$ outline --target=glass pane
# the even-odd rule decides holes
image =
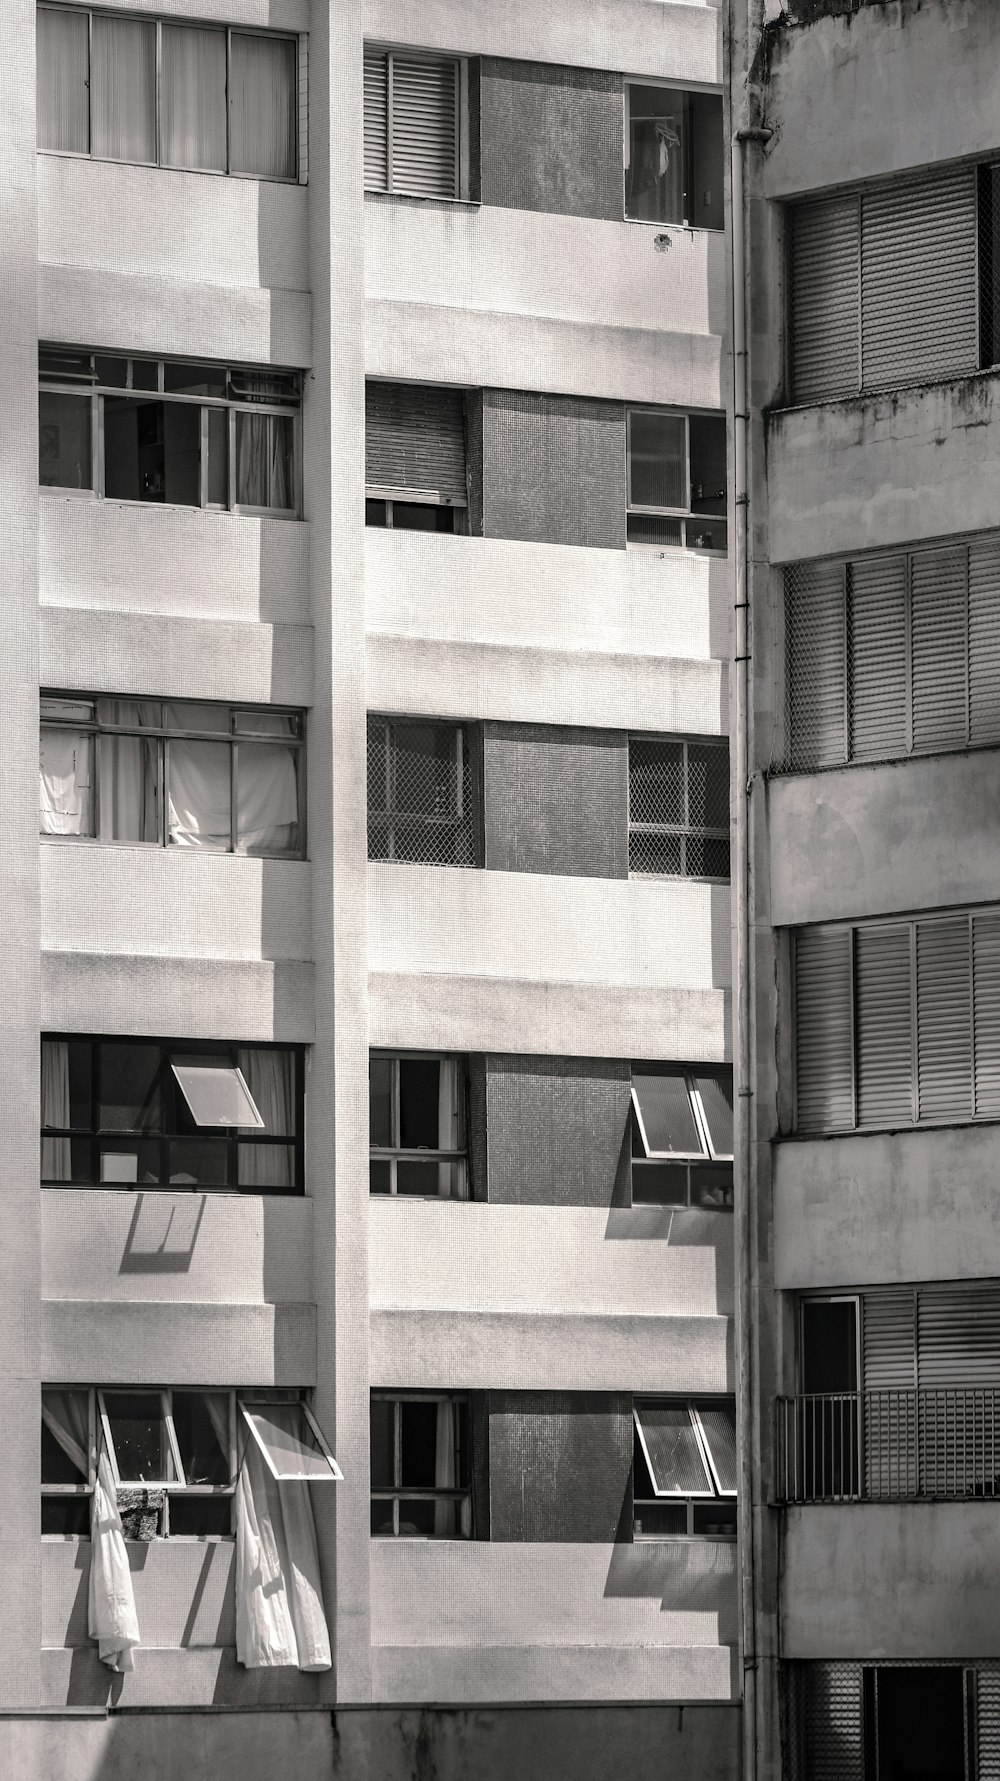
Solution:
[[[124,1042],[106,1042],[98,1045],[98,1124],[101,1131],[159,1131],[163,1129],[160,1085],[161,1053],[158,1046]]]
[[[110,1185],[136,1186],[159,1185],[161,1172],[161,1148],[158,1140],[102,1140],[99,1147],[99,1180]]]
[[[91,1498],[87,1496],[60,1497],[42,1498],[41,1507],[41,1535],[88,1537],[90,1533],[91,1509]]]
[[[41,1180],[43,1184],[57,1184],[68,1183],[80,1185],[89,1184],[92,1179],[91,1144],[89,1138],[59,1138],[43,1137],[41,1143]]]
[[[160,123],[160,164],[190,169],[226,171],[226,37],[224,31],[163,23],[161,31]]]
[[[731,1074],[727,1073],[723,1075],[696,1075],[694,1079],[706,1117],[714,1151],[719,1156],[729,1157],[733,1155],[733,1095]]]
[[[277,1476],[317,1480],[331,1479],[334,1475],[323,1451],[299,1404],[273,1404],[261,1405],[244,1402],[242,1408],[269,1456]]]
[[[401,1499],[399,1506],[399,1536],[404,1537],[430,1538],[435,1534],[438,1506],[433,1501],[420,1499],[410,1500]]]
[[[397,1194],[418,1197],[430,1197],[453,1198],[459,1197],[456,1166],[450,1163],[403,1158],[396,1162]]]
[[[727,552],[727,526],[724,520],[714,520],[702,519],[696,522],[689,519],[686,523],[686,545],[691,549]]]
[[[849,1299],[837,1300],[807,1299],[802,1302],[802,1389],[807,1394],[854,1393],[858,1388],[858,1353],[857,1302]]]
[[[365,525],[385,528],[387,521],[386,513],[387,505],[385,501],[367,499],[365,505]]]
[[[682,1502],[670,1503],[662,1500],[658,1502],[636,1501],[634,1509],[633,1531],[636,1535],[670,1537],[687,1534],[688,1505]]]
[[[369,1056],[370,1144],[381,1146],[391,1146],[394,1142],[393,1117],[393,1085],[394,1067],[392,1058]]]
[[[716,839],[691,836],[686,840],[685,870],[687,876],[727,880],[730,875],[730,845],[728,839]]]
[[[298,750],[276,744],[241,742],[236,751],[237,789],[237,851],[252,854],[281,855],[295,854],[299,849],[298,804]]]
[[[117,1462],[119,1480],[124,1483],[172,1482],[176,1475],[169,1447],[160,1394],[156,1392],[113,1392],[105,1393],[105,1405]]]
[[[228,852],[231,838],[231,750],[229,743],[172,739],[167,744],[168,844]]]
[[[187,1496],[171,1492],[169,1500],[169,1528],[171,1536],[229,1536],[233,1530],[233,1499],[231,1495],[213,1496]]]
[[[660,87],[630,84],[626,88],[628,107],[628,163],[626,171],[626,215],[631,219],[680,224],[686,220],[684,166],[687,106],[684,92]]]
[[[229,504],[229,419],[227,410],[209,407],[208,412],[208,460],[206,501],[209,506],[226,508]]]
[[[454,533],[456,509],[450,506],[426,503],[410,503],[394,500],[391,504],[393,529],[403,529],[437,533]]]
[[[657,1496],[676,1494],[715,1493],[703,1460],[687,1406],[683,1404],[662,1404],[641,1403],[634,1414],[643,1440],[652,1482]]]
[[[691,1204],[698,1208],[732,1211],[734,1200],[733,1164],[710,1164],[691,1165]]]
[[[154,359],[134,358],[130,361],[131,369],[131,386],[134,390],[154,392],[159,389],[159,361]]]
[[[92,153],[99,157],[139,163],[156,162],[155,96],[156,90],[156,23],[132,19],[113,19],[97,13],[92,18]]]
[[[115,388],[125,388],[128,380],[128,368],[129,362],[127,358],[108,355],[96,355],[94,361],[95,378],[98,385]]]
[[[168,701],[163,706],[164,727],[173,732],[195,733],[208,732],[228,735],[231,729],[230,710],[228,706],[203,703]]]
[[[294,40],[233,32],[231,42],[230,89],[231,111],[231,159],[232,171],[267,177],[296,178],[297,106],[296,102],[297,46]]]
[[[439,1097],[440,1067],[437,1058],[402,1058],[399,1063],[400,1145],[404,1148],[437,1148],[439,1144]]]
[[[729,755],[727,746],[708,745],[689,743],[688,748],[688,776],[690,821],[692,826],[723,830],[728,834],[730,817],[729,804]]]
[[[702,416],[694,415],[689,418],[690,440],[691,507],[693,513],[726,517],[727,473],[726,422],[724,416]]]
[[[629,447],[629,501],[631,505],[673,508],[686,508],[686,443],[685,420],[683,416],[632,409],[630,413]]]
[[[190,1485],[225,1485],[232,1482],[229,1452],[229,1397],[227,1392],[201,1393],[175,1390],[172,1395],[172,1408],[175,1432],[186,1481]]]
[[[94,835],[93,735],[72,730],[68,727],[42,727],[40,734],[39,828],[42,834],[89,836]]]
[[[169,1142],[169,1185],[180,1187],[218,1188],[229,1186],[228,1169],[229,1145],[227,1139],[206,1137],[202,1138],[175,1138]]]
[[[164,501],[169,504],[200,507],[201,409],[195,404],[164,403],[163,407]]]
[[[165,393],[173,393],[224,398],[227,392],[227,372],[225,367],[211,363],[173,362],[165,360],[163,370],[163,388]],[[172,28],[164,26],[164,37]],[[224,411],[218,409],[213,412],[224,416]],[[217,35],[207,31],[204,35]]]
[[[627,539],[629,543],[668,547],[681,546],[685,542],[684,533],[687,522],[680,518],[631,512],[627,516]]]
[[[41,1120],[43,1128],[89,1130],[91,1085],[90,1076],[91,1047],[88,1041],[43,1040],[41,1048]]]
[[[301,722],[298,714],[247,709],[235,711],[233,715],[234,728],[237,734],[293,739],[301,735]]]
[[[723,1492],[736,1492],[738,1483],[735,1414],[735,1405],[699,1405],[697,1410],[720,1488]]]
[[[650,1153],[703,1154],[703,1146],[699,1138],[684,1077],[676,1073],[660,1075],[633,1073],[633,1093],[637,1099]]]
[[[113,499],[163,504],[166,498],[166,459],[164,403],[131,397],[104,396],[103,400],[104,416],[104,472],[106,497]]]
[[[46,696],[40,698],[40,714],[43,721],[47,719],[82,724],[93,722],[95,714],[95,705],[93,701]]]
[[[41,1446],[41,1484],[85,1485],[88,1481],[88,1455],[90,1443],[88,1391],[55,1391],[42,1391]]]
[[[39,397],[39,486],[79,489],[93,489],[91,448],[91,401],[89,395],[79,396],[41,390]]]
[[[632,1170],[632,1201],[635,1206],[649,1204],[682,1207],[688,1204],[688,1164],[649,1163],[633,1157]]]
[[[677,742],[631,738],[629,745],[629,817],[631,823],[646,823],[683,825],[685,821],[685,787],[684,744]]]
[[[238,1148],[238,1182],[240,1186],[260,1191],[289,1189],[295,1186],[295,1151],[293,1145],[239,1143]]]
[[[370,1516],[370,1529],[372,1537],[387,1537],[393,1535],[393,1507],[392,1500],[372,1500]]]
[[[277,1047],[240,1047],[237,1053],[237,1062],[263,1124],[259,1129],[278,1137],[293,1137],[297,1128],[296,1089],[296,1059],[294,1051]],[[254,1131],[254,1127],[242,1127],[247,1132]]]
[[[195,1123],[198,1127],[262,1127],[264,1123],[239,1070],[232,1066],[214,1066],[194,1065],[171,1060],[171,1068],[187,1103]]]
[[[460,731],[455,727],[425,723],[408,723],[393,726],[392,771],[393,787],[392,808],[401,813],[448,817],[457,815],[459,800],[458,762],[460,755]]]
[[[126,699],[102,697],[96,701],[96,717],[99,725],[113,728],[144,729],[157,729],[161,727],[162,708],[159,701]]]
[[[394,1406],[392,1402],[372,1397],[370,1410],[371,1488],[391,1488],[394,1482],[393,1468],[394,1416]]]
[[[709,1502],[693,1504],[693,1533],[709,1536],[735,1538],[737,1530],[737,1508],[735,1502],[719,1499]]]
[[[436,1468],[438,1417],[438,1405],[434,1402],[404,1400],[401,1407],[401,1482],[411,1488],[433,1488],[436,1482]]]
[[[160,745],[157,740],[125,735],[103,735],[98,741],[98,803],[100,840],[108,842],[157,843],[161,836],[160,793]]]
[[[87,154],[89,147],[89,30],[87,14],[39,7],[37,18],[37,145],[39,149]]]
[[[724,157],[725,145],[722,96],[714,94],[692,93],[689,97],[688,115],[690,130],[691,160],[689,221],[693,227],[720,230],[724,227]]]
[[[294,508],[293,419],[287,416],[236,410],[236,500],[238,505],[282,511]]]
[[[391,1194],[391,1163],[387,1160],[379,1160],[371,1159],[369,1165],[369,1180],[370,1192],[374,1194]]]

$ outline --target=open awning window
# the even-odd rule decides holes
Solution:
[[[254,1101],[241,1070],[237,1066],[214,1065],[198,1065],[172,1061],[171,1067],[195,1124],[200,1127],[263,1128],[265,1123]]]
[[[644,1153],[649,1159],[707,1158],[729,1160],[733,1154],[733,1123],[731,1074],[705,1072],[640,1070],[637,1066],[633,1071],[631,1095],[638,1130]]]
[[[239,1405],[243,1418],[273,1477],[278,1481],[322,1482],[342,1479],[343,1475],[312,1411],[302,1402],[256,1402],[241,1399]]]
[[[697,1405],[685,1402],[643,1402],[633,1409],[636,1430],[656,1498],[736,1495],[735,1408],[730,1405]]]

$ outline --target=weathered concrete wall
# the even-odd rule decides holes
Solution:
[[[624,121],[623,82],[615,73],[561,67],[548,63],[483,57],[480,66],[481,203],[526,212],[558,213],[588,218],[619,219],[622,214],[622,172],[620,150]]]
[[[487,723],[482,731],[485,864],[491,870],[627,879],[629,865],[628,812],[628,739],[624,733],[605,730]]]
[[[484,1198],[494,1203],[607,1209],[628,1199],[631,1067],[626,1061],[613,1059],[545,1058],[489,1054],[485,1061],[486,1175]]]
[[[626,453],[625,414],[620,404],[506,389],[484,389],[482,399],[482,530],[486,537],[608,548],[626,547]]]

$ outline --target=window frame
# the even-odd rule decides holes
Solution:
[[[644,1060],[632,1064],[630,1088],[630,1120],[642,1146],[642,1154],[637,1154],[633,1146],[630,1152],[630,1173],[638,1166],[641,1175],[645,1164],[668,1165],[685,1172],[686,1200],[681,1202],[635,1199],[633,1176],[632,1203],[634,1207],[663,1207],[668,1210],[733,1213],[733,1188],[727,1204],[705,1204],[693,1196],[693,1170],[704,1164],[735,1164],[735,1154],[717,1151],[698,1083],[698,1078],[711,1077],[721,1079],[727,1076],[732,1088],[732,1067],[717,1065],[698,1066],[673,1064],[651,1065]],[[683,1079],[696,1131],[704,1147],[701,1151],[654,1151],[650,1149],[637,1084],[645,1077],[669,1077]]]
[[[45,1030],[40,1033],[40,1060],[42,1043],[87,1044],[90,1048],[89,1073],[90,1126],[60,1128],[41,1125],[39,1137],[89,1143],[90,1181],[49,1180],[39,1173],[42,1190],[129,1192],[303,1197],[305,1193],[305,1047],[293,1044],[157,1038],[145,1035],[69,1033]],[[100,1153],[102,1144],[109,1145],[112,1155],[119,1141],[156,1144],[158,1148],[161,1174],[169,1175],[170,1145],[192,1134],[166,1129],[165,1113],[163,1129],[153,1132],[123,1128],[103,1130],[100,1124],[99,1048],[106,1043],[156,1049],[160,1055],[157,1076],[170,1076],[172,1056],[217,1054],[221,1062],[237,1064],[240,1050],[282,1051],[292,1055],[294,1080],[295,1134],[286,1139],[264,1130],[256,1134],[242,1128],[196,1128],[202,1135],[218,1133],[207,1141],[225,1146],[227,1183],[222,1185],[170,1183],[169,1179],[154,1183],[100,1180]],[[239,1184],[239,1145],[251,1147],[278,1146],[291,1154],[292,1185],[285,1187],[262,1187]]]
[[[368,186],[363,176],[364,197],[403,198],[413,202],[448,203],[476,206],[476,201],[470,197],[471,180],[469,77],[469,56],[364,37],[363,54],[371,50],[385,57],[385,138],[386,186]],[[455,191],[451,194],[428,194],[394,187],[392,182],[393,104],[392,57],[400,52],[410,60],[440,64],[450,62],[456,67],[455,92]]]
[[[673,1394],[638,1394],[633,1397],[633,1438],[638,1442],[654,1493],[652,1498],[638,1496],[635,1491],[633,1470],[633,1541],[685,1539],[713,1540],[731,1544],[737,1539],[737,1527],[730,1533],[706,1532],[695,1527],[695,1508],[699,1505],[718,1502],[738,1504],[738,1489],[728,1490],[722,1488],[710,1443],[701,1420],[701,1410],[707,1408],[732,1410],[735,1425],[735,1399],[731,1394],[686,1396]],[[700,1460],[711,1488],[699,1491],[656,1491],[656,1477],[641,1420],[642,1409],[646,1407],[683,1407],[687,1410]],[[667,1503],[686,1506],[686,1527],[684,1533],[664,1534],[635,1527],[635,1510],[660,1506]]]
[[[234,1393],[236,1409],[256,1448],[275,1482],[304,1482],[308,1483],[343,1482],[344,1475],[313,1412],[307,1402],[299,1395],[272,1393],[268,1398],[250,1388],[236,1388]],[[251,1412],[269,1407],[291,1406],[300,1410],[315,1438],[329,1469],[328,1474],[310,1474],[307,1478],[299,1471],[278,1471],[268,1447],[262,1438],[252,1418]]]
[[[239,178],[290,186],[305,183],[301,137],[305,97],[303,74],[302,34],[259,27],[225,24],[203,18],[118,10],[107,7],[59,4],[59,0],[37,0],[36,11],[77,14],[88,19],[88,143],[93,143],[92,79],[93,55],[93,21],[96,15],[118,21],[135,21],[155,25],[155,55],[154,132],[157,157],[152,161],[137,161],[95,154],[90,146],[87,151],[36,147],[36,153],[76,160],[91,160],[108,164],[150,167],[158,171],[191,173],[210,177]],[[162,161],[161,120],[162,34],[163,25],[210,29],[226,36],[226,96],[225,101],[226,169],[193,167]],[[250,173],[232,168],[232,37],[250,36],[287,42],[294,46],[295,172],[283,175]]]
[[[461,720],[367,711],[366,719],[367,747],[371,747],[373,728],[378,725],[382,732],[384,753],[383,784],[384,804],[374,809],[366,802],[367,859],[369,863],[387,865],[410,864],[440,866],[447,870],[480,870],[478,838],[476,832],[476,808],[477,788],[473,778],[474,754],[471,744],[473,725]],[[454,812],[443,818],[429,812],[416,813],[397,810],[394,803],[397,766],[396,730],[413,727],[435,728],[453,731],[456,800]],[[475,857],[468,861],[444,860],[425,854],[414,860],[411,852],[400,854],[395,851],[398,827],[422,825],[425,836],[443,832],[457,839],[465,822],[471,823],[471,851]],[[371,854],[372,825],[385,829],[387,850],[382,854]]]
[[[660,517],[678,520],[680,537],[677,543],[626,537],[626,548],[655,550],[659,552],[681,550],[705,557],[726,560],[728,556],[729,527],[728,510],[729,489],[727,466],[725,495],[728,511],[723,515],[695,514],[691,506],[691,448],[690,423],[692,418],[718,420],[725,431],[727,424],[725,410],[694,409],[682,410],[654,404],[630,403],[625,406],[626,432],[626,532],[630,517]],[[632,491],[633,448],[632,443],[633,417],[637,415],[653,415],[659,418],[681,419],[684,423],[684,452],[685,506],[644,504],[633,500]],[[706,523],[723,527],[726,539],[725,548],[688,543],[688,527]]]
[[[476,1538],[473,1481],[472,1394],[466,1391],[395,1391],[383,1388],[370,1391],[370,1403],[380,1402],[393,1404],[393,1486],[387,1487],[369,1485],[371,1503],[392,1502],[392,1532],[371,1532],[370,1539],[398,1540],[403,1539],[450,1539],[464,1543]],[[401,1482],[402,1456],[402,1404],[411,1402],[466,1406],[469,1451],[468,1456],[468,1485],[464,1487],[410,1487]],[[459,1533],[440,1536],[403,1535],[399,1532],[401,1500],[440,1502],[469,1503],[470,1531],[468,1537]],[[456,1464],[460,1452],[456,1442]]]
[[[302,519],[302,372],[297,368],[246,365],[189,357],[107,352],[94,348],[78,348],[41,341],[39,351],[71,353],[117,360],[127,365],[125,385],[99,384],[96,366],[92,363],[90,376],[62,379],[38,369],[38,393],[84,400],[90,395],[90,486],[77,488],[38,482],[42,498],[110,500],[121,506],[187,512],[229,513],[246,516],[294,520]],[[152,501],[105,494],[105,401],[107,397],[199,407],[199,503]],[[238,414],[273,415],[292,421],[292,499],[289,507],[269,507],[236,501],[237,455],[237,418]],[[165,367],[176,364],[203,364],[221,372],[229,388],[234,374],[294,378],[298,391],[297,401],[257,400],[230,395],[220,396],[193,395],[165,390]],[[224,503],[209,502],[209,411],[221,411],[227,415],[227,499]],[[156,389],[143,389],[133,383],[135,363],[156,365]]]
[[[686,216],[683,220],[670,222],[634,216],[628,210],[628,174],[631,163],[631,126],[632,118],[630,89],[635,87],[656,88],[671,92],[677,92],[687,98],[693,95],[717,98],[724,103],[724,89],[716,84],[655,78],[651,76],[626,75],[624,79],[624,97],[623,184],[622,188],[623,218],[626,222],[659,230],[680,229],[693,233],[725,237],[725,223],[719,228],[694,223]],[[682,143],[683,169],[683,206],[686,212],[691,208],[691,195],[697,174],[689,128],[687,137]],[[724,168],[725,129],[723,111],[722,155]]]
[[[92,736],[93,806],[93,834],[58,834],[39,830],[40,843],[136,848],[148,851],[185,852],[251,859],[273,859],[297,863],[308,858],[305,793],[307,776],[305,762],[306,710],[289,706],[244,704],[210,699],[200,700],[95,693],[43,687],[40,692],[40,730],[53,729]],[[230,832],[228,848],[183,849],[169,841],[169,757],[171,740],[209,742],[228,746],[230,754]],[[297,755],[296,775],[298,844],[294,852],[249,851],[238,847],[239,809],[239,744],[253,746],[262,743],[287,748]],[[99,736],[132,737],[157,744],[157,793],[160,834],[156,841],[101,837],[100,832],[100,777],[97,769]],[[161,724],[140,727],[102,722],[97,712],[100,700],[122,697],[135,704],[160,704]],[[206,707],[230,714],[228,731],[169,726],[163,722],[163,706]],[[298,735],[281,736],[237,728],[238,718],[248,716],[293,718],[298,727]],[[94,706],[94,717],[80,720],[42,715],[42,703],[57,700]]]
[[[469,1198],[470,1170],[468,1119],[468,1054],[453,1052],[425,1052],[412,1049],[393,1050],[383,1047],[371,1047],[369,1053],[369,1068],[373,1059],[390,1062],[393,1067],[391,1120],[394,1135],[398,1136],[400,1129],[400,1063],[409,1060],[424,1062],[454,1062],[458,1064],[460,1076],[459,1110],[464,1147],[459,1150],[403,1147],[399,1142],[385,1147],[369,1142],[369,1162],[389,1162],[390,1184],[388,1191],[369,1189],[371,1198],[422,1201],[462,1202]],[[439,1194],[398,1193],[397,1164],[401,1159],[462,1165],[460,1178],[463,1191],[459,1194],[450,1194],[447,1201]]]
[[[672,735],[630,731],[627,736],[629,751],[628,769],[629,783],[628,830],[630,843],[633,834],[660,837],[677,837],[681,843],[681,859],[687,864],[687,840],[726,841],[730,848],[730,871],[725,877],[706,873],[674,872],[649,872],[634,869],[629,863],[629,878],[657,881],[731,885],[732,879],[732,826],[731,817],[724,828],[713,826],[696,827],[688,820],[683,823],[643,822],[632,819],[632,775],[631,752],[632,744],[665,744],[681,748],[685,815],[689,819],[691,802],[689,752],[691,748],[715,749],[720,755],[725,754],[729,773],[729,745],[727,737]]]

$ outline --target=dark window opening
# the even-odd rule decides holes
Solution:
[[[420,1198],[463,1199],[468,1197],[468,1164],[466,1146],[467,1067],[464,1058],[425,1056],[392,1056],[372,1052],[369,1062],[370,1147],[370,1192]]]
[[[467,1397],[441,1394],[392,1395],[373,1392],[370,1409],[371,1473],[371,1534],[378,1537],[468,1539],[473,1537],[470,1403]]]
[[[685,224],[692,228],[718,230],[724,228],[723,133],[722,95],[684,91],[666,86],[626,83],[627,164],[625,174],[625,214],[628,219],[667,224]]]
[[[368,859],[433,864],[445,866],[476,866],[479,862],[478,788],[473,771],[469,727],[426,720],[393,719],[370,715],[368,719],[367,757]]]
[[[864,1673],[864,1721],[865,1781],[966,1781],[972,1766],[967,1766],[967,1746],[972,1722],[966,1675],[961,1667],[901,1666],[867,1667]]]

